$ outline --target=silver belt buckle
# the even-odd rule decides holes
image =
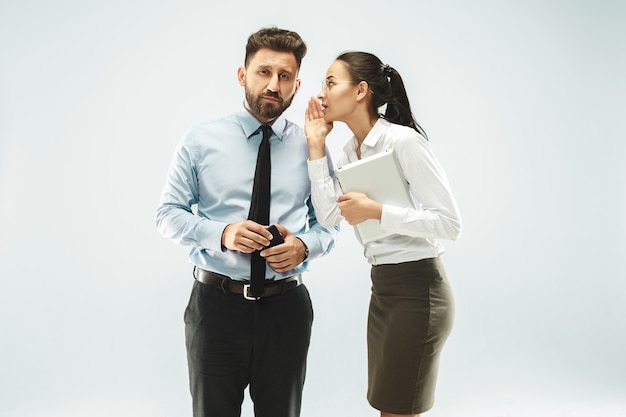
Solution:
[[[254,297],[250,295],[249,294],[250,284],[244,284],[243,287],[243,297],[248,300],[253,301],[259,300],[262,297]]]

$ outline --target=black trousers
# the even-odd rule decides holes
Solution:
[[[313,317],[312,305],[308,291],[304,284],[284,294],[253,301],[195,281],[184,317],[189,374],[194,417],[239,417],[246,387],[248,385],[256,417],[296,417],[300,415],[302,396]]]

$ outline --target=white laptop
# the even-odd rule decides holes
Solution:
[[[403,207],[416,207],[409,191],[409,186],[401,170],[393,149],[390,149],[337,168],[335,172],[343,193],[355,191],[364,193],[374,200],[383,203]],[[371,219],[356,225],[356,230],[363,244],[388,236],[393,233],[382,230],[379,221]]]

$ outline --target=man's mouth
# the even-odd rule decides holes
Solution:
[[[280,101],[281,100],[277,97],[268,95],[266,95],[262,97],[262,98],[268,101],[274,102],[275,103]]]

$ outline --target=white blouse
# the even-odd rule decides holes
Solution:
[[[417,208],[401,207],[383,204],[381,223],[382,228],[395,234],[382,239],[364,244],[364,254],[372,265],[412,261],[439,256],[445,251],[438,239],[457,240],[461,232],[461,219],[445,173],[432,151],[428,141],[411,128],[391,123],[381,118],[376,123],[365,139],[361,147],[361,157],[365,158],[393,147],[408,183]],[[331,227],[341,222],[342,217],[337,204],[337,197],[343,194],[334,174],[331,176],[326,157],[315,161],[308,161],[308,168],[312,191],[312,199],[318,221],[325,227]],[[356,152],[358,141],[353,137],[344,147],[344,153],[337,166],[342,166],[358,160]]]

